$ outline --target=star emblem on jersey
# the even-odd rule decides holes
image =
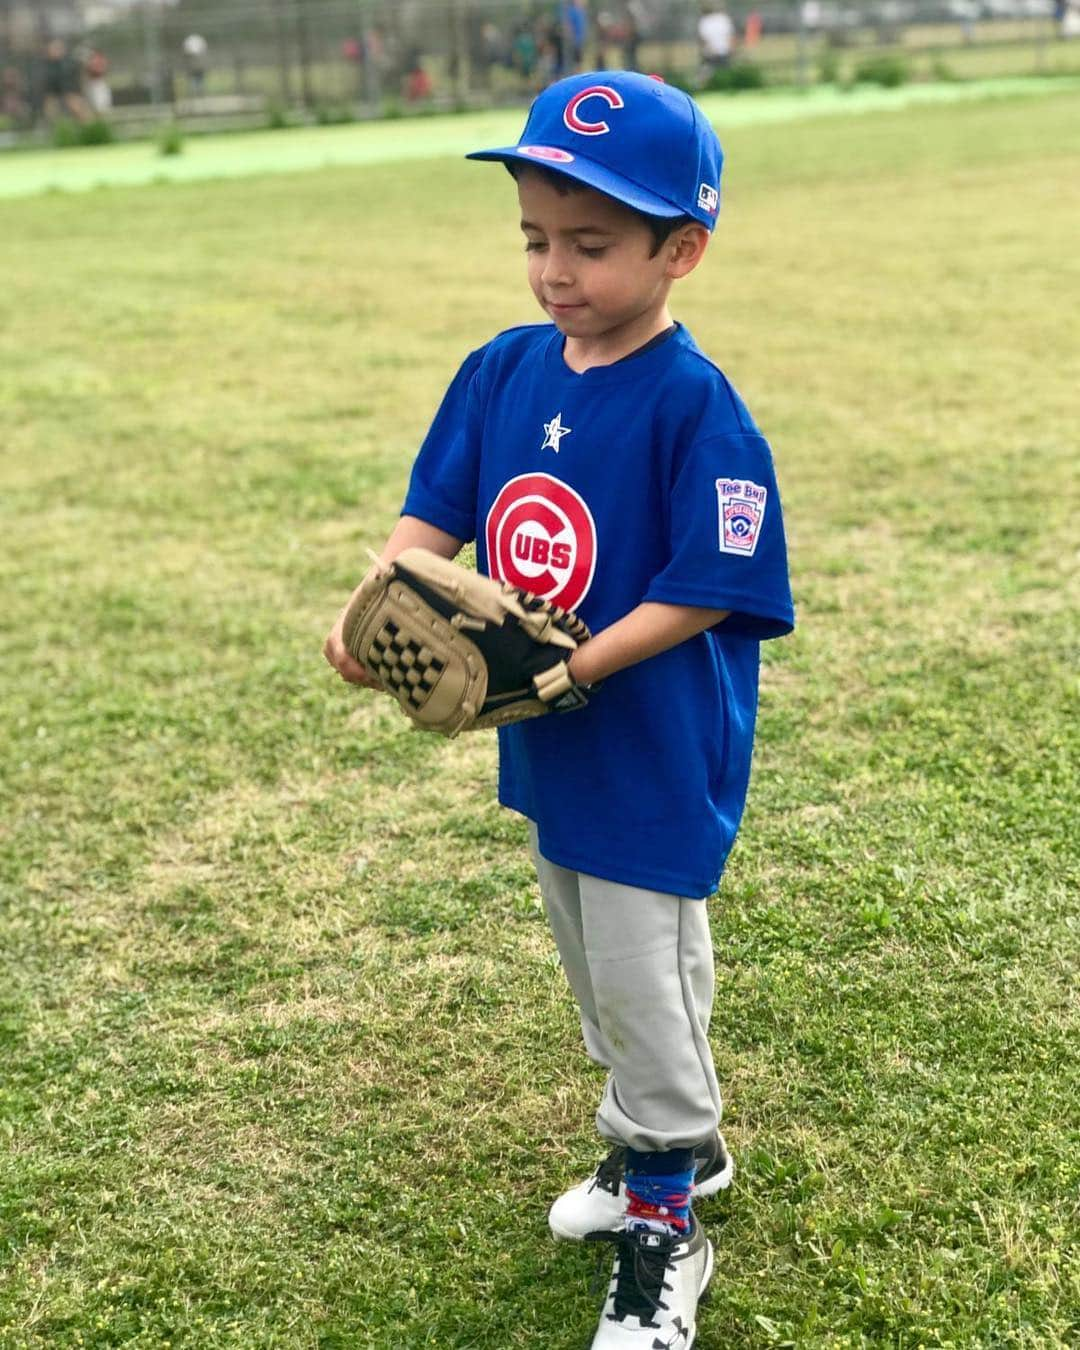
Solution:
[[[572,428],[564,427],[561,423],[561,412],[557,412],[552,421],[544,423],[545,439],[541,447],[542,450],[550,448],[559,454],[561,438],[572,432]]]

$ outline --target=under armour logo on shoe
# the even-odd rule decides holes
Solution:
[[[673,1323],[675,1330],[672,1336],[666,1341],[655,1338],[651,1350],[675,1350],[680,1345],[686,1346],[689,1334],[689,1328],[685,1326],[680,1316],[675,1316]]]

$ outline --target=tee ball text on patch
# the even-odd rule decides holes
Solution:
[[[719,547],[722,552],[750,557],[754,554],[760,534],[766,508],[767,488],[748,480],[721,478],[716,480],[719,515]]]

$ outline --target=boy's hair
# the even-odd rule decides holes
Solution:
[[[535,165],[504,161],[508,171],[516,182],[523,171],[534,173],[562,196],[589,190],[586,184],[579,183],[567,175],[539,164]],[[653,247],[649,256],[655,257],[669,237],[677,230],[685,225],[698,223],[690,216],[665,217],[653,216],[620,202],[625,208],[647,225],[653,236]]]

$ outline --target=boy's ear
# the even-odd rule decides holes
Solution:
[[[673,279],[680,279],[694,270],[703,257],[711,237],[709,232],[702,224],[690,223],[677,230],[666,243],[670,251],[666,274]]]

